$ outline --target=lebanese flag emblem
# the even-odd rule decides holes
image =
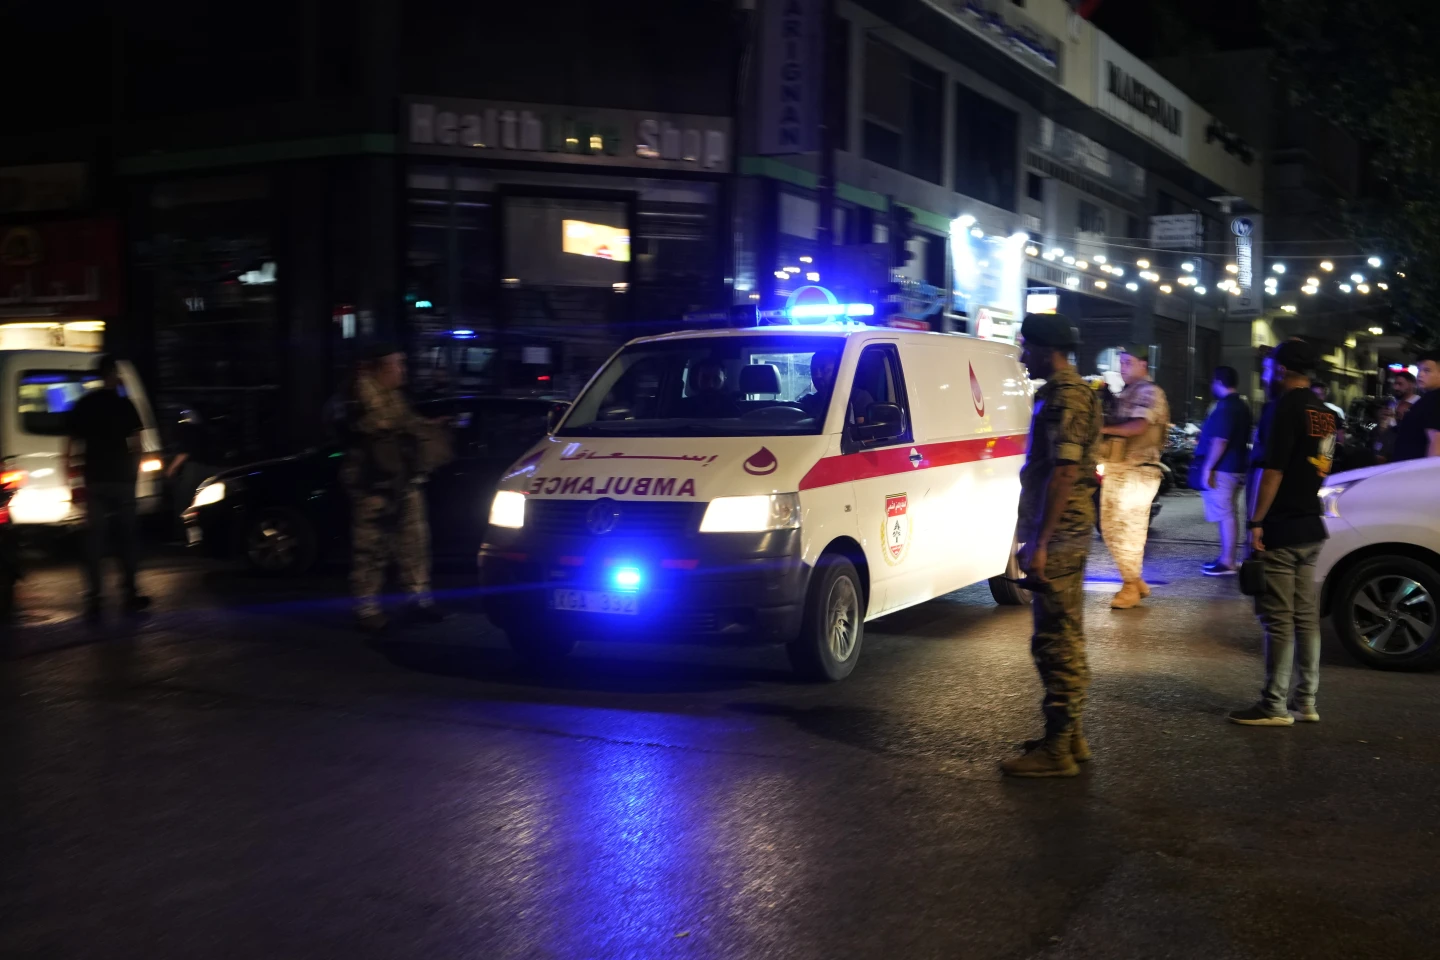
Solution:
[[[985,415],[985,401],[984,394],[972,363],[969,366],[969,377],[972,399],[977,415],[983,418]]]

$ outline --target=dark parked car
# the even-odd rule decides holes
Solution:
[[[275,575],[303,573],[321,560],[348,558],[349,534],[349,502],[339,476],[346,452],[338,446],[328,446],[291,456],[226,470],[204,484],[186,515],[187,535],[192,547],[219,558],[244,558],[256,570]],[[455,418],[453,461],[431,474],[426,484],[433,553],[437,558],[463,558],[473,562],[485,530],[493,489],[502,472],[545,434],[548,413],[556,403],[542,399],[459,397],[416,404],[421,416]]]

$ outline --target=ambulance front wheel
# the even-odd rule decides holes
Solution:
[[[791,663],[798,675],[811,680],[836,681],[843,679],[853,671],[862,647],[864,627],[863,588],[854,564],[842,556],[827,554],[821,557],[812,576],[799,636],[787,647]]]

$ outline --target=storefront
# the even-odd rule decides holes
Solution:
[[[118,227],[113,218],[59,219],[0,225],[0,349],[58,348],[100,350],[108,327],[119,315],[120,294]]]
[[[635,336],[674,329],[686,313],[717,309],[727,303],[726,176],[731,168],[730,124],[727,118],[434,98],[412,98],[403,105],[406,158],[403,203],[402,321],[412,360],[412,379],[421,394],[455,390],[571,397],[615,347]]]

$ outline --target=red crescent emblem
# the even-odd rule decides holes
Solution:
[[[973,403],[978,416],[985,417],[985,398],[979,381],[973,367],[973,362],[969,366],[969,377]]]

